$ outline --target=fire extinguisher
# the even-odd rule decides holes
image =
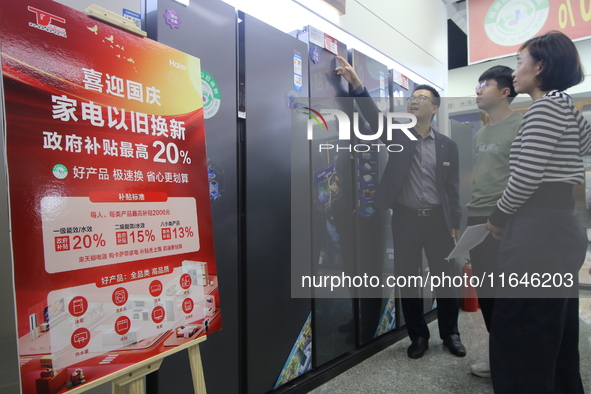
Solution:
[[[470,283],[470,279],[472,276],[472,268],[470,260],[466,259],[466,263],[464,265],[462,270],[463,276],[466,280],[463,290],[463,294],[462,309],[468,312],[476,312],[478,309],[478,300],[476,290]]]

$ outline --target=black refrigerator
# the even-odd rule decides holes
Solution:
[[[354,155],[354,177],[355,181],[357,266],[358,275],[378,276],[383,284],[388,275],[393,275],[393,263],[391,221],[390,210],[381,210],[374,207],[376,194],[388,159],[388,153],[385,146],[374,146],[381,141],[367,141],[356,139],[361,148]],[[374,288],[369,287],[362,289],[357,300],[359,325],[359,344],[364,344],[381,335],[397,328],[395,288],[382,287]],[[362,81],[369,94],[383,114],[390,111],[388,70],[387,66],[353,48],[349,54],[349,61]],[[364,134],[373,134],[366,119],[360,113],[358,127]]]
[[[264,393],[279,387],[312,368],[312,341],[316,334],[311,325],[311,302],[309,298],[291,298],[291,275],[309,274],[311,249],[309,213],[310,209],[310,187],[308,179],[309,142],[306,138],[307,117],[295,103],[308,95],[308,69],[302,66],[308,51],[305,44],[249,15],[239,12],[239,68],[240,162],[243,222],[242,222],[244,302],[242,335],[244,339],[243,367],[246,372],[246,393]]]
[[[146,29],[150,38],[199,58],[201,62],[202,75],[195,78],[202,79],[208,169],[212,218],[222,317],[222,330],[210,336],[200,347],[208,393],[221,393],[239,392],[240,382],[240,315],[240,291],[238,190],[237,83],[237,22],[235,9],[220,0],[191,0],[188,7],[171,0],[146,0],[145,7]],[[192,384],[186,351],[165,358],[158,374],[158,394],[192,392]]]
[[[346,148],[352,141],[339,139],[339,125],[335,116],[325,115],[327,126],[313,134],[310,147],[310,165],[309,169],[311,193],[312,272],[316,277],[330,275],[355,275],[356,255],[355,228],[355,202],[354,155]],[[339,64],[336,54],[348,59],[347,46],[313,27],[308,25],[301,30],[291,33],[307,45],[305,63],[309,70],[309,108],[320,113],[323,109],[342,111],[352,119],[353,101],[349,96],[348,83],[334,71]],[[352,301],[356,294],[350,289],[342,288],[331,290],[326,287],[314,288],[313,297],[314,365],[319,366],[354,349],[357,341],[356,304]],[[331,150],[322,147],[333,146]]]

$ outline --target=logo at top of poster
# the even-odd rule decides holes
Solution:
[[[221,96],[218,85],[216,81],[207,71],[201,70],[202,88],[203,110],[205,120],[213,117],[219,110],[221,105]]]
[[[28,5],[28,10],[36,15],[36,23],[29,22],[29,26],[50,33],[66,38],[67,36],[66,29],[53,24],[52,22],[57,22],[65,24],[66,22],[65,18],[60,17],[56,15],[50,13]]]
[[[532,37],[536,35],[545,24],[549,14],[549,4],[548,0],[496,0],[491,6],[488,11],[485,18],[485,31],[489,38],[496,44],[503,46],[511,46],[520,44]]]

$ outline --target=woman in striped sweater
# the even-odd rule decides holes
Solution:
[[[554,31],[527,41],[520,49],[513,82],[516,92],[530,95],[534,102],[524,116],[520,130],[511,147],[510,156],[511,175],[503,195],[489,219],[488,228],[501,243],[499,257],[500,276],[495,279],[496,298],[490,334],[490,358],[494,393],[584,393],[579,368],[578,340],[579,336],[578,296],[578,272],[584,260],[587,247],[587,237],[574,209],[573,186],[584,182],[584,169],[581,156],[591,147],[591,127],[574,105],[572,98],[562,91],[583,81],[584,75],[577,50],[571,40],[562,33]]]

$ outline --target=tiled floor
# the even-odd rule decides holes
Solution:
[[[429,326],[431,333],[430,348],[422,358],[417,360],[409,359],[406,355],[406,349],[411,341],[407,338],[393,345],[310,392],[314,394],[337,393],[341,394],[354,393],[366,393],[377,394],[381,393],[460,394],[483,394],[494,393],[490,380],[477,377],[471,374],[469,366],[473,363],[485,360],[488,354],[488,337],[480,311],[475,313],[461,312],[459,322],[462,341],[467,348],[468,354],[463,358],[456,357],[444,350],[438,335],[437,322],[432,322]],[[586,392],[591,392],[591,298],[580,298],[580,338],[581,372]]]

